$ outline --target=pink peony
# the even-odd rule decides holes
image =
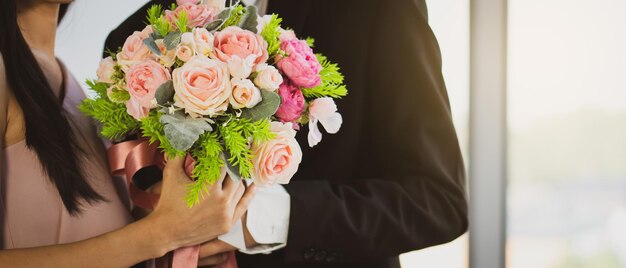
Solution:
[[[278,92],[282,99],[282,102],[275,115],[283,122],[293,122],[299,119],[305,107],[305,100],[302,91],[297,87],[287,81],[280,85]]]
[[[232,91],[227,65],[221,62],[201,56],[195,56],[183,65],[173,71],[173,81],[175,92],[175,105],[184,108],[187,113],[193,116],[204,115],[212,116],[222,114],[228,107],[229,101]]]
[[[253,169],[251,176],[255,184],[262,186],[277,184],[287,184],[297,171],[302,158],[302,152],[300,146],[295,138],[296,132],[293,128],[291,123],[271,122],[270,129],[275,135],[275,139],[259,144],[253,144],[252,148],[253,156]]]
[[[126,73],[126,87],[131,96],[136,99],[141,106],[147,108],[152,108],[156,107],[155,94],[159,86],[171,79],[171,76],[168,70],[162,65],[152,60],[145,60],[132,66]]]
[[[304,40],[291,39],[281,42],[281,49],[285,51],[289,56],[281,58],[277,63],[278,68],[296,85],[300,87],[311,88],[319,85],[321,81],[319,73],[322,67],[311,49]]]
[[[268,48],[267,42],[259,35],[247,30],[244,30],[236,26],[229,26],[223,30],[214,34],[214,52],[212,56],[226,63],[235,55],[242,59],[247,59],[251,54],[254,58],[254,64],[258,64],[267,61],[268,57],[267,46]]]
[[[149,25],[140,32],[136,31],[130,36],[126,40],[122,48],[121,52],[117,54],[116,58],[124,71],[127,71],[129,67],[138,62],[148,58],[152,54],[148,47],[144,44],[144,40],[149,37],[152,32],[152,27]]]
[[[193,3],[190,1],[183,1],[186,2],[178,6],[174,11],[168,10],[165,11],[165,16],[168,21],[172,23],[174,27],[176,27],[175,23],[177,20],[180,13],[184,11],[187,16],[187,27],[193,28],[196,27],[205,27],[209,23],[215,19],[219,13],[219,10],[213,7],[206,5],[201,5]]]

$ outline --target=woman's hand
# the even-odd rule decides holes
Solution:
[[[229,231],[236,221],[240,219],[247,209],[249,203],[255,192],[254,186],[246,189],[244,185],[229,179],[225,179],[227,173],[223,169],[221,179],[209,188],[204,199],[197,204],[190,208],[187,204],[185,197],[192,181],[185,173],[183,165],[185,158],[177,158],[169,159],[164,171],[163,182],[160,199],[155,209],[145,220],[152,221],[170,243],[167,251],[182,247],[201,244]]]

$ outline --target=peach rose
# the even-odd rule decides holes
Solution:
[[[247,108],[251,108],[258,104],[262,100],[260,91],[251,81],[247,79],[243,79],[233,78],[231,82],[233,90],[230,98],[230,102],[231,106],[235,109]]]
[[[196,45],[195,43],[193,34],[189,32],[188,32],[181,34],[181,41],[176,50],[176,55],[181,61],[186,62],[194,56],[196,55]]]
[[[253,144],[252,148],[253,156],[253,169],[251,176],[254,181],[257,185],[263,186],[275,184],[287,184],[297,171],[302,158],[302,152],[300,146],[295,138],[296,132],[293,128],[291,123],[270,122],[270,129],[275,135],[275,139],[259,144]]]
[[[209,56],[213,50],[213,47],[214,37],[207,29],[203,28],[194,28],[192,32],[196,47],[197,51],[197,54],[207,56]]]
[[[262,63],[256,66],[256,77],[254,78],[254,82],[256,86],[262,89],[270,91],[274,91],[278,89],[283,82],[283,78],[276,68],[270,65]]]
[[[215,19],[219,13],[218,9],[203,4],[199,5],[191,2],[180,4],[174,11],[168,10],[165,11],[165,16],[168,21],[171,22],[174,27],[176,27],[175,23],[178,19],[179,14],[184,11],[186,13],[188,24],[187,22],[187,27],[191,28],[198,27],[205,27],[207,24]]]
[[[130,36],[126,40],[122,48],[122,51],[116,55],[118,63],[122,66],[122,70],[127,71],[130,66],[149,57],[151,53],[148,47],[144,44],[144,40],[149,37],[152,32],[152,27],[149,25],[140,32],[136,31]]]
[[[155,93],[159,86],[171,79],[171,76],[168,70],[162,65],[152,60],[145,60],[132,66],[126,74],[126,87],[132,98],[136,99],[142,107],[149,108],[155,108],[156,106]]]
[[[258,64],[267,61],[268,57],[267,46],[268,48],[267,42],[259,35],[247,30],[244,30],[236,26],[229,26],[223,30],[214,34],[214,52],[212,56],[224,62],[228,62],[233,55],[237,55],[240,59],[245,59],[252,54],[254,57],[254,64]]]
[[[187,113],[195,117],[202,115],[212,116],[221,114],[227,109],[232,90],[227,66],[222,62],[200,56],[195,56],[182,66],[173,71],[173,81],[175,92],[175,105],[179,107],[184,108]]]
[[[116,64],[114,60],[113,60],[111,56],[110,56],[101,60],[98,68],[97,71],[98,82],[109,83],[113,83],[116,81],[113,81],[112,77],[115,71],[115,68],[114,68]]]

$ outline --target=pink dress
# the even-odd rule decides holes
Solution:
[[[62,65],[64,71],[65,97],[63,103],[80,145],[86,150],[88,160],[84,161],[86,178],[95,190],[106,198],[108,202],[99,202],[91,206],[87,205],[83,206],[84,212],[77,216],[70,216],[64,206],[56,189],[44,173],[35,153],[26,147],[25,141],[10,145],[2,151],[4,162],[0,171],[0,224],[3,230],[0,248],[8,249],[23,248],[68,243],[88,239],[120,228],[130,223],[132,219],[129,210],[127,194],[123,182],[114,180],[108,173],[106,154],[103,144],[89,120],[77,110],[77,106],[85,96],[80,86]]]

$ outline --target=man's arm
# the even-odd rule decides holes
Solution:
[[[366,114],[362,115],[369,124],[362,129],[367,137],[360,143],[363,150],[361,159],[363,168],[371,171],[367,178],[338,183],[333,183],[320,178],[316,181],[294,181],[285,186],[291,197],[291,209],[289,233],[285,256],[287,262],[316,261],[362,262],[382,260],[402,253],[451,241],[466,231],[468,223],[464,168],[450,112],[448,99],[441,72],[441,59],[438,45],[425,17],[426,12],[420,9],[416,1],[390,0],[376,2],[373,12],[377,16],[365,16],[372,21],[370,31],[368,73],[368,88],[354,89],[367,91]]]

